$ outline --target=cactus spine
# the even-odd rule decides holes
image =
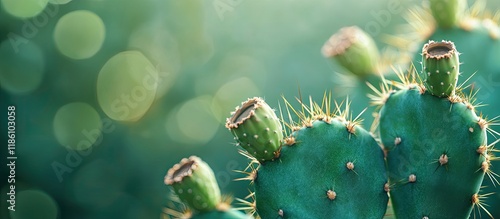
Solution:
[[[169,169],[165,178],[165,183],[173,188],[173,191],[181,201],[188,208],[183,212],[177,212],[173,209],[169,209],[169,212],[173,212],[172,215],[180,218],[203,219],[249,219],[250,217],[240,212],[230,208],[229,202],[222,201],[221,194],[213,172],[209,165],[196,156],[190,156],[192,157],[182,159],[180,163],[176,164],[170,169]]]
[[[415,71],[410,71],[408,76],[401,75],[403,83],[387,82],[374,102],[381,105],[380,114],[380,137],[386,151],[392,204],[397,218],[467,218],[474,207],[483,207],[482,200],[483,196],[478,194],[483,178],[486,173],[490,174],[490,153],[486,135],[487,122],[475,113],[475,108],[470,102],[469,98],[463,95],[456,86],[456,75],[458,71],[458,54],[452,42],[431,42],[423,47],[423,69],[422,76],[426,78],[424,84],[416,83]],[[396,84],[396,89],[391,88],[389,84]],[[455,65],[457,71],[451,71]]]
[[[251,166],[259,162],[249,153],[244,154],[252,160],[246,179],[251,180],[255,188],[254,197],[255,202],[247,202],[261,218],[382,218],[386,210],[388,195],[384,188],[387,182],[382,151],[371,134],[362,128],[357,119],[352,120],[348,108],[344,111],[340,111],[339,105],[334,113],[330,111],[330,99],[326,97],[320,105],[311,101],[310,105],[302,104],[303,112],[291,108],[286,100],[288,112],[296,112],[300,122],[291,122],[287,125],[291,130],[289,135],[283,139],[280,155],[273,160],[263,162],[255,168]],[[235,113],[228,121],[232,121],[239,113]]]

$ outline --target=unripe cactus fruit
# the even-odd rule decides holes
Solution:
[[[170,169],[165,177],[165,184],[172,186],[174,195],[172,193],[171,201],[175,203],[178,198],[185,207],[179,211],[178,209],[166,208],[164,212],[171,218],[196,219],[251,219],[251,217],[235,209],[231,208],[230,204],[233,199],[226,197],[222,199],[220,191],[213,172],[209,165],[204,162],[199,158],[195,156],[182,159],[180,163],[176,164]],[[175,207],[175,204],[170,205]]]
[[[446,28],[451,28],[457,25],[461,19],[466,5],[466,0],[430,0],[430,8],[433,16],[435,20],[439,27]]]
[[[165,177],[165,184],[171,185],[181,201],[187,205],[189,209],[202,212],[214,210],[221,201],[221,194],[212,169],[206,163],[196,156],[190,156],[192,157],[182,159],[180,163],[176,164],[170,169]]]
[[[325,57],[334,59],[343,67],[358,77],[362,77],[376,73],[377,67],[380,57],[378,50],[375,43],[371,37],[357,26],[353,26],[349,27],[345,27],[340,30],[329,38],[322,48],[322,52]]]
[[[449,41],[438,42],[430,41],[422,47],[422,61],[425,80],[425,87],[431,94],[440,97],[448,97],[454,95],[459,73],[459,55],[453,43]]]
[[[474,206],[482,206],[478,193],[483,179],[486,173],[490,174],[489,165],[487,139],[486,133],[487,127],[487,122],[475,113],[474,109],[468,97],[459,92],[459,88],[455,88],[454,76],[449,77],[446,73],[450,68],[456,64],[458,69],[458,59],[451,64],[449,59],[443,58],[439,59],[435,58],[431,61],[423,61],[423,74],[427,74],[428,70],[439,71],[440,76],[445,73],[443,78],[429,80],[429,75],[425,86],[416,82],[415,72],[411,69],[408,76],[400,75],[404,82],[387,82],[375,101],[381,105],[379,127],[381,140],[385,148],[389,177],[391,185],[391,198],[396,218],[468,218]],[[443,54],[458,54],[454,47],[451,42],[439,42],[430,42],[423,50],[432,58],[432,48],[444,49]],[[436,92],[435,88],[430,93],[426,87],[440,85],[440,80],[449,81],[452,91],[448,89]],[[400,89],[392,90],[393,85]]]
[[[243,147],[250,155],[256,158],[259,162],[263,162],[273,160],[279,156],[283,137],[283,131],[282,126],[274,111],[262,98],[254,97],[242,103],[242,105],[236,108],[231,117],[227,119],[226,127],[231,131],[237,141],[239,146]]]

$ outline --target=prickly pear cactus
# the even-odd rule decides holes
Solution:
[[[170,185],[177,196],[170,198],[174,200],[178,199],[183,205],[184,210],[178,211],[174,209],[165,209],[167,215],[175,218],[198,219],[250,219],[251,217],[231,208],[230,204],[231,200],[223,200],[213,172],[209,165],[196,156],[182,159],[180,163],[176,164],[170,169],[165,177],[165,184]]]
[[[490,12],[486,11],[486,0],[477,0],[472,6],[467,7],[467,0],[431,0],[428,8],[418,8],[412,11],[413,16],[409,18],[409,22],[416,30],[421,39],[415,39],[412,41],[425,43],[429,40],[441,41],[442,40],[449,40],[453,41],[461,53],[461,59],[464,60],[461,66],[461,78],[470,79],[471,86],[463,92],[471,92],[470,87],[480,91],[475,97],[479,103],[489,103],[480,109],[485,113],[492,115],[498,114],[500,106],[499,98],[500,94],[500,29],[499,25],[500,17],[500,10],[494,9]],[[490,211],[494,217],[500,218],[500,194],[497,188],[491,180],[485,180],[483,185],[485,193],[495,193],[485,201],[491,206]],[[497,136],[500,132],[500,126],[492,126],[492,133]],[[420,60],[420,53],[415,53],[413,62],[417,64]],[[500,165],[492,165],[492,170],[496,172],[500,172]],[[417,71],[421,71],[420,66],[417,66]],[[408,40],[413,38],[405,36]]]
[[[251,201],[242,201],[249,205],[250,210],[257,213],[262,218],[382,218],[385,213],[388,200],[387,191],[388,187],[382,150],[370,133],[361,127],[356,117],[353,121],[347,106],[345,111],[341,111],[338,104],[334,113],[330,111],[331,103],[329,98],[325,98],[320,105],[311,101],[310,105],[301,104],[302,111],[294,109],[287,102],[287,112],[295,112],[299,118],[300,122],[291,122],[287,125],[291,130],[285,133],[286,138],[277,140],[277,134],[258,135],[262,139],[264,150],[273,151],[276,147],[265,142],[281,142],[277,156],[270,160],[262,161],[253,156],[252,149],[242,153],[252,160],[246,171],[248,175],[243,178],[251,181],[255,188]],[[277,117],[258,110],[261,103],[254,98],[242,104],[238,109],[249,108],[253,111],[236,110],[228,120],[228,124],[237,120],[244,115],[251,115],[240,124],[252,127],[260,126],[259,130],[273,133],[273,129],[264,125],[273,125],[277,120],[270,122],[264,123],[265,119],[256,119],[252,118],[275,118]],[[254,138],[253,133],[243,133],[237,134],[233,131],[237,140],[240,144],[249,141],[241,138]]]
[[[417,83],[416,71],[410,71],[408,76],[400,75],[403,83],[391,82],[386,82],[381,91],[377,91],[378,95],[374,97],[374,103],[381,106],[379,127],[380,135],[386,154],[390,186],[391,199],[396,218],[468,218],[473,208],[477,210],[483,207],[484,196],[479,194],[480,187],[485,174],[490,174],[491,145],[487,145],[487,136],[488,122],[476,114],[474,106],[469,97],[463,95],[456,86],[459,69],[458,53],[453,43],[448,41],[438,42],[431,41],[423,47],[422,54],[423,71],[420,76],[424,83]]]

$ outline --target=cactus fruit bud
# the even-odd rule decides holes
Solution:
[[[279,157],[283,135],[282,126],[274,111],[262,98],[255,97],[243,102],[241,106],[236,108],[231,117],[227,119],[226,127],[232,132],[239,145],[244,148],[247,152],[261,162],[272,160]]]
[[[452,28],[458,24],[465,9],[466,4],[466,0],[430,0],[430,6],[433,17],[439,27],[444,28]]]
[[[165,184],[172,186],[175,192],[183,203],[184,203],[192,210],[203,212],[214,210],[221,201],[221,194],[214,174],[209,165],[196,156],[190,156],[192,157],[182,159],[180,163],[176,164],[170,169],[165,177]]]
[[[322,48],[322,52],[325,57],[334,59],[342,66],[352,73],[359,77],[363,77],[372,74],[376,71],[380,56],[374,40],[366,33],[357,26],[343,27],[338,32],[331,36]]]
[[[423,62],[422,60],[424,79],[426,88],[432,95],[440,97],[448,97],[454,95],[459,73],[459,54],[456,49],[454,43],[450,41],[446,41],[438,42],[430,41],[424,45],[422,50]]]

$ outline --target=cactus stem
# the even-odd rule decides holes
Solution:
[[[416,175],[415,174],[411,174],[410,176],[409,174],[408,181],[409,183],[413,183],[416,182]]]
[[[328,199],[333,200],[335,199],[337,195],[335,191],[331,190],[329,190],[326,192]]]

